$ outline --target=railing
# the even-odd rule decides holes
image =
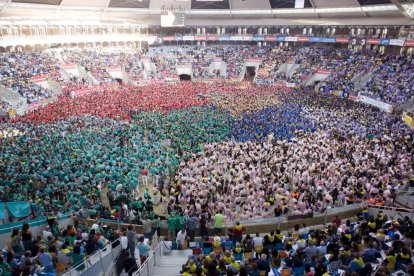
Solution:
[[[111,243],[106,245],[103,249],[99,249],[96,253],[90,256],[80,264],[71,268],[67,273],[63,274],[67,276],[67,275],[95,276],[107,273],[110,267],[114,267],[113,263],[114,264],[119,256],[122,248],[119,238]],[[114,247],[113,246],[116,242],[118,245]],[[85,265],[85,269],[80,269]]]
[[[155,266],[158,264],[161,258],[162,254],[161,243],[163,242],[160,242],[150,254],[150,255],[140,267],[133,275],[134,276],[149,276],[153,275]]]
[[[33,227],[45,225],[47,217],[42,216],[35,219],[27,219],[10,223],[8,223],[0,225],[0,234],[9,233],[15,228],[21,228],[24,223],[28,223],[30,227]],[[61,221],[69,218],[71,216],[68,214],[64,214],[55,218],[59,221]]]
[[[387,215],[391,219],[395,219],[399,218],[396,216],[400,216],[400,218],[404,219],[405,216],[409,217],[412,221],[414,213],[414,209],[404,208],[393,206],[387,206],[377,205],[367,204],[366,206],[369,208],[383,211],[385,215]]]
[[[396,195],[394,199],[394,204],[399,204],[403,206],[404,207],[413,208],[414,206],[413,198],[414,196],[414,191],[410,190],[405,191],[401,190],[396,192]]]

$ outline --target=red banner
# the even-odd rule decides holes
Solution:
[[[278,88],[286,88],[286,83],[282,82],[284,83],[276,82],[275,82],[274,86]]]
[[[406,40],[404,44],[404,47],[410,47],[414,46],[414,40]]]
[[[277,41],[277,36],[270,35],[266,35],[265,37],[265,41]]]
[[[73,98],[74,97],[78,97],[86,95],[91,93],[94,92],[98,91],[103,88],[103,87],[99,85],[95,85],[95,86],[78,90],[75,90],[70,92],[70,96]]]
[[[330,70],[322,69],[317,69],[315,72],[315,74],[326,74],[328,75],[332,72]]]
[[[372,45],[377,45],[381,44],[381,39],[372,38],[368,38],[367,40],[367,44]]]
[[[247,62],[262,62],[262,59],[260,58],[251,58],[247,59]]]
[[[45,75],[41,75],[43,76],[35,76],[31,78],[31,81],[36,83],[37,82],[43,82],[47,80],[47,76]]]
[[[209,35],[208,37],[207,35],[207,40],[211,41],[215,41],[218,40],[218,37],[214,35]]]
[[[197,36],[197,34],[194,38],[194,40],[199,41],[205,41],[206,40],[206,36]]]
[[[63,64],[62,67],[64,69],[73,69],[77,68],[77,64]]]
[[[28,111],[32,111],[40,108],[40,106],[41,108],[43,104],[40,100],[39,102],[32,103],[28,105],[27,109]]]
[[[358,98],[358,96],[353,94],[349,94],[348,97],[349,99],[354,100],[356,101]]]
[[[336,43],[349,43],[349,38],[347,37],[337,37],[336,39]]]
[[[152,79],[151,78],[150,83],[155,84],[160,84],[165,83],[165,80],[163,79]]]
[[[163,37],[163,41],[175,41],[176,39],[176,37],[174,36],[165,36],[167,37]]]
[[[308,37],[298,37],[297,40],[299,42],[309,42],[310,40],[310,38]]]

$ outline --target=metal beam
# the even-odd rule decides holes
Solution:
[[[8,0],[0,10],[0,12],[1,12],[10,5],[10,4],[12,0]]]
[[[102,13],[101,17],[104,18],[107,10],[111,1],[112,0],[107,0],[107,2],[102,12]]]

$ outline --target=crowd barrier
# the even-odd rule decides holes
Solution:
[[[122,248],[119,238],[111,243],[106,245],[104,248],[100,249],[92,255],[87,257],[83,262],[74,267],[70,268],[68,272],[62,275],[77,276],[89,276],[104,275],[114,269],[116,261],[120,255]]]

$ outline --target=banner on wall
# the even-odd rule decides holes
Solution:
[[[389,46],[390,40],[390,39],[381,39],[381,45],[387,46],[388,44]]]
[[[250,58],[245,61],[249,62],[262,62],[262,58]]]
[[[277,37],[273,35],[266,35],[265,37],[265,41],[277,41]]]
[[[336,39],[336,43],[349,43],[349,37],[337,37]]]
[[[206,36],[196,36],[194,37],[196,41],[202,41],[206,40]]]
[[[285,41],[288,42],[297,42],[298,38],[297,37],[287,36],[286,38],[285,36]]]
[[[322,39],[322,43],[334,43],[336,42],[336,38],[334,37],[323,37]]]
[[[392,105],[388,104],[378,100],[363,95],[359,95],[358,97],[358,101],[361,102],[377,107],[382,110],[383,110],[387,112],[392,112]]]
[[[230,35],[222,35],[220,36],[219,37],[219,41],[230,41]]]
[[[183,36],[183,41],[194,41],[194,36]]]
[[[368,38],[367,40],[367,44],[370,45],[377,45],[381,44],[381,39],[373,38]]]
[[[336,38],[336,43],[340,43],[345,44],[349,43],[349,38],[347,37],[338,37],[340,38]]]
[[[274,80],[272,79],[256,79],[255,82],[256,84],[260,85],[273,86],[274,84]]]
[[[389,45],[398,46],[402,46],[400,47],[404,46],[405,40],[403,39],[390,39]]]
[[[404,44],[405,47],[410,47],[414,46],[414,40],[406,40]]]
[[[286,87],[286,83],[282,82],[284,83],[280,82],[275,82],[274,85],[276,88],[285,88]]]
[[[12,216],[15,218],[22,218],[26,217],[30,215],[30,203],[28,202],[8,202],[7,204],[7,208],[11,216]]]
[[[323,42],[322,41],[322,37],[310,37],[310,42],[315,43]]]
[[[174,36],[165,36],[164,38],[163,36],[163,41],[175,41],[176,39],[176,37]]]
[[[327,75],[331,74],[331,71],[326,69],[317,69],[315,72],[315,74],[322,74]]]
[[[309,42],[310,40],[310,38],[308,37],[298,37],[297,40],[299,42]]]
[[[278,42],[284,42],[285,41],[285,37],[283,36],[278,36],[277,39]]]
[[[31,78],[31,81],[35,83],[39,83],[47,81],[47,77],[46,75],[42,75],[40,76],[35,76]]]
[[[212,41],[217,41],[218,39],[218,37],[214,35],[208,35],[207,38],[207,40]]]
[[[230,36],[230,40],[233,41],[253,41],[253,36],[245,36],[241,35],[239,36]]]
[[[256,35],[253,37],[253,41],[264,41],[265,40],[265,36],[263,35]]]
[[[176,35],[175,39],[177,40],[175,41],[182,41],[183,40],[183,36],[181,35]]]
[[[83,96],[89,94],[93,92],[99,91],[102,87],[100,85],[97,85],[87,88],[76,90],[70,92],[70,97],[75,98],[73,97],[78,97]]]

